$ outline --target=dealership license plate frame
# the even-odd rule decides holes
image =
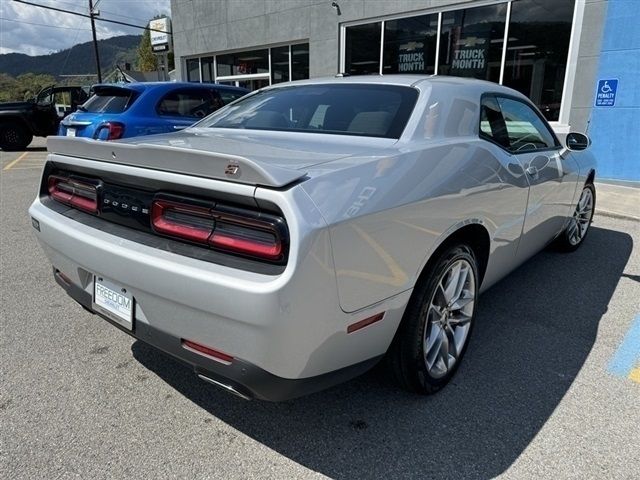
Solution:
[[[134,325],[135,299],[131,293],[117,283],[94,274],[93,289],[93,306],[94,310],[120,325],[128,330],[133,331]],[[128,308],[126,308],[127,303],[120,305],[104,295],[110,292],[112,297],[121,297],[128,300]]]

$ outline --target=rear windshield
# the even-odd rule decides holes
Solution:
[[[247,97],[203,120],[196,126],[203,127],[307,132],[392,138],[399,138],[403,131],[417,99],[418,93],[414,88],[399,86],[363,84],[324,84],[292,86],[263,91]]]
[[[133,91],[122,89],[105,89],[97,92],[86,102],[82,106],[80,110],[93,113],[119,113],[123,112],[132,104],[134,99],[137,97],[137,93]]]

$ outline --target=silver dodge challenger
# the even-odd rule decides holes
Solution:
[[[452,379],[469,343],[480,294],[548,244],[570,252],[583,243],[593,217],[595,164],[586,135],[569,132],[563,145],[535,106],[521,93],[489,82],[449,77],[404,75],[330,78],[282,84],[260,90],[228,105],[184,131],[114,142],[51,137],[39,192],[29,211],[39,241],[53,266],[54,279],[75,301],[123,331],[190,365],[200,378],[242,397],[279,401],[317,391],[360,374],[384,358],[402,388],[424,394],[436,392]]]

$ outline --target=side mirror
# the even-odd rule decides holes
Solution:
[[[588,136],[581,133],[573,132],[566,135],[566,145],[569,150],[574,151],[580,151],[584,150],[590,146],[591,142]]]

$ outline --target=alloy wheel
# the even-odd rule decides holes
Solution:
[[[585,187],[582,192],[569,226],[567,236],[570,244],[574,246],[579,244],[586,234],[591,222],[593,213],[593,194],[591,188]]]
[[[424,360],[429,374],[435,378],[440,378],[446,375],[455,365],[463,350],[469,334],[475,306],[476,279],[474,270],[468,261],[464,259],[459,259],[450,265],[441,276],[430,303],[426,311],[427,315],[423,343]]]

